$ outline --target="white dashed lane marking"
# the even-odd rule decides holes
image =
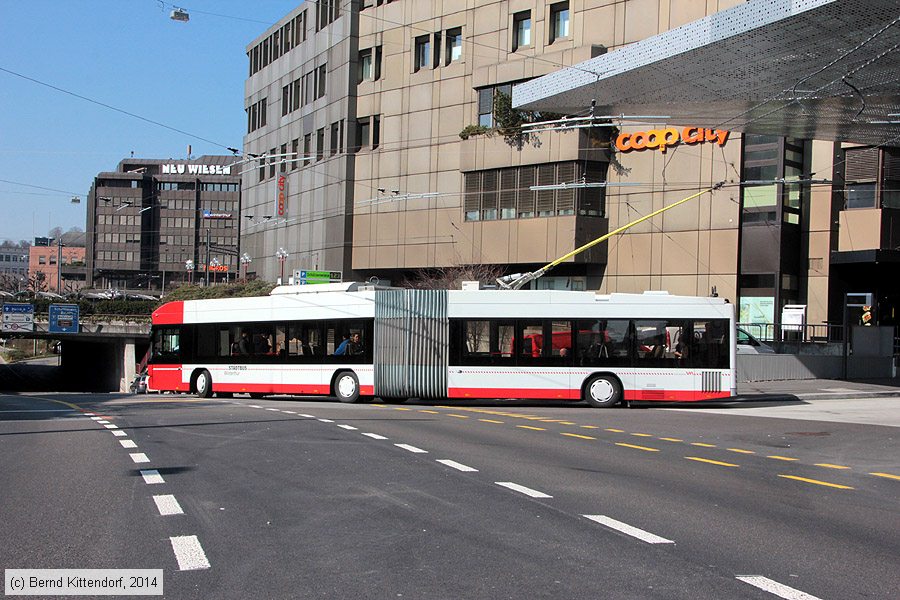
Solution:
[[[135,463],[146,463],[151,462],[145,453],[133,453],[129,455]]]
[[[536,490],[511,482],[495,482],[495,484],[521,493],[534,498],[552,498],[552,496]]]
[[[100,419],[99,418],[96,422],[99,424],[109,424],[110,422],[111,421]]]
[[[450,459],[438,459],[437,462],[458,470],[464,472],[478,472],[478,470],[474,468],[457,462]]]
[[[116,429],[118,429],[118,426],[113,424],[105,424],[104,427],[111,430]]]
[[[762,576],[738,576],[737,579],[786,600],[819,600],[819,598],[777,582]]]
[[[176,498],[172,495],[155,495],[153,499],[161,516],[180,515],[184,513]]]
[[[153,469],[151,470],[141,470],[140,473],[144,480],[146,484],[161,484],[165,483],[163,478],[157,470]]]
[[[343,424],[338,424],[337,426],[343,429],[348,430],[357,430],[357,428],[349,425]]]
[[[386,437],[378,434],[372,433],[362,433],[362,435],[378,440],[385,440],[390,439]]]
[[[123,437],[127,436],[127,432],[120,430],[114,430],[110,432],[115,436],[119,437]]]
[[[674,541],[666,539],[622,522],[603,515],[583,515],[585,518],[650,544],[676,543]]]
[[[407,444],[395,444],[395,446],[408,451],[415,453],[427,453],[427,451]]]
[[[103,420],[102,417],[97,416],[93,416],[92,415],[91,420],[98,421],[99,421]]]
[[[120,440],[120,444],[121,444],[123,448],[136,448],[137,444],[132,440]]]
[[[179,566],[179,570],[194,570],[210,568],[210,564],[196,535],[169,537]]]
[[[306,418],[314,419],[315,418],[313,415],[298,413],[298,416]]]
[[[335,421],[328,419],[317,419],[321,422],[326,423],[332,423]]]

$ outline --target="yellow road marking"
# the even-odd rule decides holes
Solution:
[[[665,437],[661,437],[660,440],[672,442],[683,442],[683,440],[678,438]]]
[[[630,435],[638,437],[654,437],[650,434],[640,433],[631,433]]]
[[[836,484],[831,483],[818,480],[788,475],[779,474],[778,477],[800,481],[808,483],[830,487],[840,489],[848,489],[850,490],[855,489],[853,487]]]
[[[575,423],[574,422],[566,421],[560,421],[559,424],[566,425],[575,425]]]
[[[624,430],[611,428],[606,428],[605,430],[607,431],[620,433],[624,433]]]
[[[529,426],[518,425],[515,427],[526,429],[540,431],[546,431],[546,429],[537,427]]]
[[[463,419],[468,419],[469,417],[465,415],[461,415],[449,413],[446,416]]]
[[[413,409],[408,408],[398,407],[394,407],[394,410],[401,411],[410,411]]]
[[[422,413],[435,414],[442,414],[438,411],[426,410],[420,410],[418,411]]]
[[[827,463],[816,463],[815,466],[817,466],[834,469],[850,469],[850,467],[846,466]]]
[[[659,450],[654,448],[624,443],[617,443],[614,445],[630,448],[637,449],[650,452],[659,452]]]
[[[582,428],[589,429],[596,429],[600,428],[598,426],[588,425],[586,426],[581,426]]]
[[[555,419],[541,419],[541,422],[552,423],[561,423],[565,422],[563,420]]]
[[[895,475],[887,473],[873,472],[868,474],[870,474],[870,475],[887,478],[891,479],[900,480],[900,476]]]
[[[51,402],[59,404],[66,406],[75,410],[82,410],[80,406],[65,401],[57,400],[52,400],[51,398],[50,402]]]
[[[738,467],[740,466],[735,464],[696,457],[686,456],[688,457],[684,457],[689,460],[707,463],[721,466],[732,467]]]
[[[756,452],[747,450],[735,448],[728,448],[727,450],[738,453],[747,454],[756,454],[754,453]]]
[[[561,435],[571,437],[582,439],[591,440],[595,440],[596,438],[594,437],[576,434],[563,432]]]
[[[479,419],[479,421],[483,422],[499,424],[503,424],[504,423],[503,421],[488,419]]]
[[[767,458],[785,461],[796,461],[799,459],[794,458],[781,456],[777,455],[768,455]]]
[[[387,406],[380,404],[373,404],[372,407],[377,408],[383,409],[387,408]]]
[[[692,442],[694,443],[690,443],[690,445],[698,446],[700,447],[715,448],[716,446],[712,444],[696,442]]]

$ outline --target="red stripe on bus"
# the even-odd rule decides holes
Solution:
[[[182,324],[184,321],[184,301],[176,301],[164,304],[152,313],[152,324],[159,325]]]
[[[553,389],[498,388],[449,388],[448,393],[448,398],[510,398],[515,399],[519,398],[536,399],[561,399],[572,400],[581,398],[581,390]]]
[[[494,398],[523,399],[556,399],[577,400],[581,399],[581,389],[534,389],[512,388],[450,388],[448,392],[448,398]],[[703,392],[692,390],[625,390],[624,399],[634,401],[675,401],[680,402],[719,399],[731,397],[729,392]]]

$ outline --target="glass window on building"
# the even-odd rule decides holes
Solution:
[[[430,35],[425,35],[416,37],[414,43],[414,72],[418,72],[420,69],[425,68],[429,65],[430,47]]]
[[[550,13],[551,21],[550,44],[559,39],[568,38],[570,33],[570,23],[569,2],[560,2],[551,5]]]
[[[355,146],[357,150],[369,147],[370,135],[370,118],[367,117],[357,120],[356,135],[356,142]]]
[[[449,64],[461,60],[463,55],[462,36],[462,28],[458,27],[446,31],[446,57],[445,64]]]
[[[359,51],[358,76],[358,82],[370,80],[374,79],[373,55],[372,48]]]
[[[532,29],[531,10],[516,13],[513,16],[513,42],[512,51],[514,52],[523,47],[531,47],[531,27]]]

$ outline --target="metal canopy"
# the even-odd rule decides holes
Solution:
[[[900,2],[896,0],[754,0],[540,78],[513,87],[513,103],[517,108],[584,115],[593,100],[597,101],[596,115],[664,115],[666,123],[725,129],[807,139],[833,140],[900,146]]]

